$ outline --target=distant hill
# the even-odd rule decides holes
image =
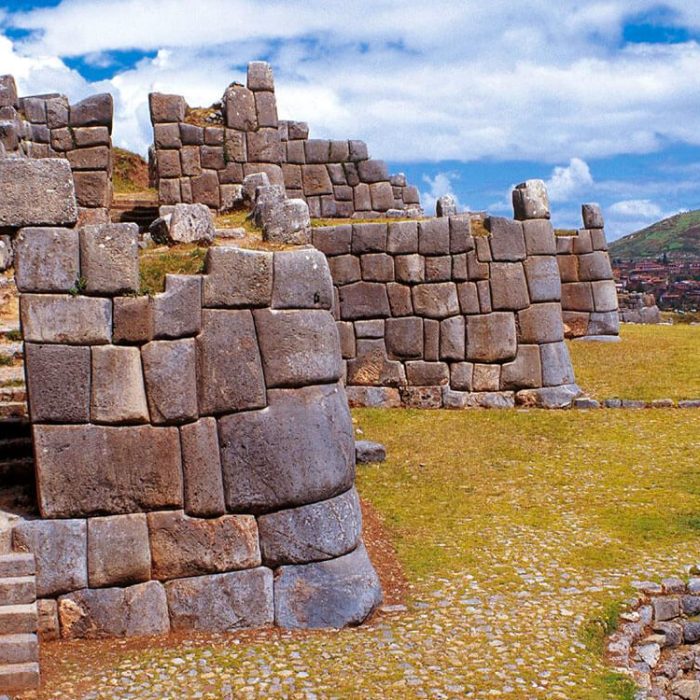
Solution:
[[[609,249],[612,257],[627,260],[647,258],[657,258],[665,253],[671,257],[694,257],[700,259],[700,210],[694,210],[676,215],[658,222],[644,229],[626,236],[610,244]]]
[[[113,184],[115,193],[128,193],[139,192],[147,190],[149,185],[148,164],[140,155],[121,148],[115,147],[113,150]]]

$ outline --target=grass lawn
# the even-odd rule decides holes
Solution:
[[[647,400],[670,398],[676,400],[700,398],[700,326],[680,325],[633,325],[623,324],[621,328],[622,343],[569,342],[577,383],[592,396],[599,399],[616,398]]]

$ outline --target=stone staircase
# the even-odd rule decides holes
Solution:
[[[114,198],[110,208],[110,217],[113,222],[118,223],[137,223],[141,232],[147,231],[149,227],[158,216],[158,202],[154,195],[147,193],[134,193],[133,195],[127,196],[122,195]]]

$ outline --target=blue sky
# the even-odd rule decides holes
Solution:
[[[116,107],[114,138],[117,144],[144,153],[151,138],[146,95],[153,90],[184,94],[192,106],[212,104],[232,80],[242,80],[248,60],[269,59],[275,70],[280,117],[308,120],[314,137],[365,138],[373,156],[386,159],[393,171],[404,171],[421,190],[426,211],[433,210],[435,197],[451,191],[464,208],[510,214],[509,188],[527,178],[542,178],[548,183],[556,226],[577,227],[581,202],[594,201],[603,205],[611,239],[681,210],[700,207],[700,4],[679,0],[579,0],[575,2],[480,0],[355,0],[351,3],[327,0],[148,0],[0,0],[0,71],[14,73],[22,94],[60,90],[75,101],[94,92],[111,91]]]

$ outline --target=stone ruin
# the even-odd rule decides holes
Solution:
[[[289,198],[306,200],[312,217],[374,218],[384,216],[422,216],[417,187],[407,185],[405,175],[389,175],[385,162],[369,158],[367,146],[363,141],[309,139],[309,128],[306,123],[278,120],[272,68],[265,62],[251,62],[248,67],[247,87],[234,83],[227,88],[220,103],[207,110],[191,109],[182,96],[153,93],[149,96],[150,112],[154,130],[154,145],[149,152],[153,185],[158,189],[160,202],[167,205],[179,203],[202,203],[216,210],[227,211],[239,205],[243,178],[254,173],[266,173],[271,184],[284,187]]]
[[[662,322],[661,312],[657,304],[654,293],[632,292],[618,293],[619,313],[620,321],[625,323],[646,324],[658,324]]]

